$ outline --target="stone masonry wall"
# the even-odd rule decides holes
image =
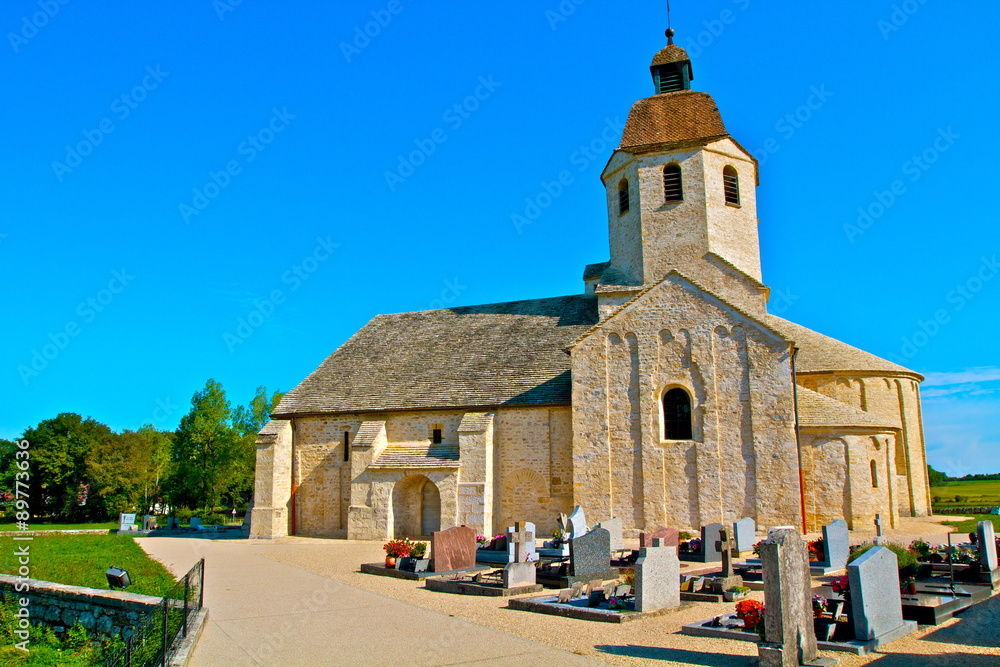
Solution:
[[[30,579],[21,581],[11,575],[0,575],[0,594],[6,599],[18,599],[26,597],[30,600],[29,611],[32,624],[45,624],[61,632],[78,623],[86,629],[107,636],[130,637],[136,626],[144,622],[162,603],[162,598],[66,585]],[[24,582],[30,587],[30,591],[18,592],[15,587]]]
[[[630,534],[655,526],[670,525],[690,529],[716,521],[730,522],[747,515],[764,524],[801,524],[801,514],[789,344],[675,274],[607,321],[573,348],[574,493],[592,522],[619,515]],[[661,398],[666,391],[680,386],[692,397],[694,436],[690,441],[665,441]]]

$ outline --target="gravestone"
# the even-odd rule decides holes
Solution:
[[[559,592],[557,599],[559,604],[566,604],[570,603],[573,597],[573,591],[570,589],[564,589]]]
[[[167,530],[178,530],[180,527],[180,520],[176,517],[168,517]]]
[[[756,523],[753,518],[748,517],[739,520],[734,523],[733,530],[733,537],[735,540],[735,547],[737,552],[751,552],[756,541]]]
[[[601,603],[605,602],[605,594],[603,590],[591,590],[588,595],[588,607],[594,608],[599,607]]]
[[[572,539],[583,536],[587,533],[587,526],[584,513],[582,507],[577,505],[570,516],[567,519],[566,529],[567,533],[567,539]]]
[[[875,514],[876,537],[874,539],[874,544],[877,545],[883,546],[888,543],[884,535],[884,526],[881,514]]]
[[[623,524],[620,518],[614,517],[609,520],[600,523],[595,527],[607,529],[611,537],[611,551],[614,553],[624,550],[623,533]]]
[[[119,526],[119,530],[124,531],[130,531],[134,529],[137,515],[133,513],[129,514],[122,513],[124,514],[120,514]]]
[[[837,520],[823,527],[822,531],[824,543],[824,559],[821,564],[824,569],[831,571],[840,570],[846,568],[850,552],[850,538],[848,524],[843,520]]]
[[[189,521],[190,528],[197,530],[203,530],[206,528],[202,524],[201,519],[197,517],[192,517]]]
[[[616,586],[615,593],[615,598],[621,598],[631,596],[632,592],[632,587],[628,585],[622,585]]]
[[[807,546],[795,528],[785,530],[772,530],[761,546],[761,556],[765,597],[765,642],[758,647],[761,667],[797,667],[814,661],[818,658],[817,644],[813,622],[811,582]]]
[[[462,526],[431,534],[431,561],[430,568],[432,572],[446,572],[473,569],[476,565],[476,552],[477,548],[476,531],[470,528]]]
[[[876,641],[876,647],[891,642],[916,630],[916,623],[903,619],[897,556],[888,548],[877,546],[870,549],[848,565],[852,610],[857,640],[863,642]]]
[[[678,607],[681,603],[680,594],[680,566],[676,546],[665,546],[659,538],[655,538],[650,547],[642,547],[635,568],[635,611],[642,612]]]
[[[661,528],[649,534],[644,532],[640,533],[639,542],[640,540],[640,548],[653,546],[653,539],[660,539],[661,545],[665,547],[677,547],[679,543],[678,532],[675,528]]]
[[[707,563],[721,562],[722,558],[717,546],[720,539],[720,532],[725,528],[720,524],[715,523],[701,527],[701,549],[699,552],[685,553],[681,555],[682,559],[688,561]]]
[[[977,542],[982,569],[988,573],[998,569],[998,557],[994,526],[991,521],[982,521],[978,523],[977,532]]]
[[[608,529],[596,528],[585,535],[573,539],[570,543],[572,575],[579,578],[585,577],[589,580],[606,576],[610,567],[611,556],[610,535]]]
[[[515,563],[534,562],[538,560],[535,538],[535,525],[529,522],[523,523],[517,522],[514,527],[508,528],[507,545],[509,562]]]
[[[157,517],[150,515],[145,515],[143,518],[143,530],[147,531],[155,529],[157,526]]]
[[[515,562],[506,564],[501,575],[503,588],[515,588],[536,585],[536,576],[537,572],[535,564],[530,562]]]
[[[743,580],[741,576],[736,575],[733,565],[733,553],[736,544],[735,540],[730,539],[727,528],[720,530],[720,539],[715,545],[716,550],[721,554],[722,562],[722,570],[721,577],[714,578],[711,585],[711,589],[713,593],[721,595],[727,590],[733,587],[743,585]]]

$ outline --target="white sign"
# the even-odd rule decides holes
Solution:
[[[132,531],[136,521],[137,514],[120,514],[120,531]]]

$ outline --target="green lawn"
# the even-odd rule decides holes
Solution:
[[[979,521],[992,521],[996,531],[1000,535],[1000,515],[977,515],[974,519],[963,521],[947,521],[942,524],[950,526],[955,528],[954,532],[967,533],[976,532]]]
[[[108,590],[105,572],[111,566],[126,568],[133,583],[127,592],[164,597],[174,584],[174,579],[163,565],[149,557],[130,536],[106,535],[53,535],[35,536],[32,542],[10,542],[11,548],[0,549],[0,573],[16,575],[19,565],[13,551],[21,545],[30,545],[30,558],[31,578],[41,580]]]
[[[44,531],[51,530],[55,531],[64,530],[95,530],[100,529],[105,530],[116,529],[120,526],[114,522],[92,523],[80,523],[74,524],[39,522],[29,522],[29,529],[33,531]],[[0,519],[0,531],[14,531],[18,530],[17,526],[14,520],[10,519]]]
[[[987,481],[965,481],[949,482],[944,486],[931,487],[931,494],[934,506],[943,508],[952,507],[983,506],[1000,506],[1000,480],[991,480]]]

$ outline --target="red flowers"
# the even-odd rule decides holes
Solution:
[[[407,557],[411,554],[413,547],[413,543],[409,540],[405,538],[398,538],[390,541],[383,545],[383,549],[385,550],[388,557],[399,558],[403,558]]]
[[[849,591],[849,577],[845,575],[831,582],[831,588],[835,594],[842,595]]]
[[[765,608],[761,602],[754,600],[744,600],[736,604],[736,611],[737,617],[743,621],[745,627],[748,631],[755,632],[763,621]]]

